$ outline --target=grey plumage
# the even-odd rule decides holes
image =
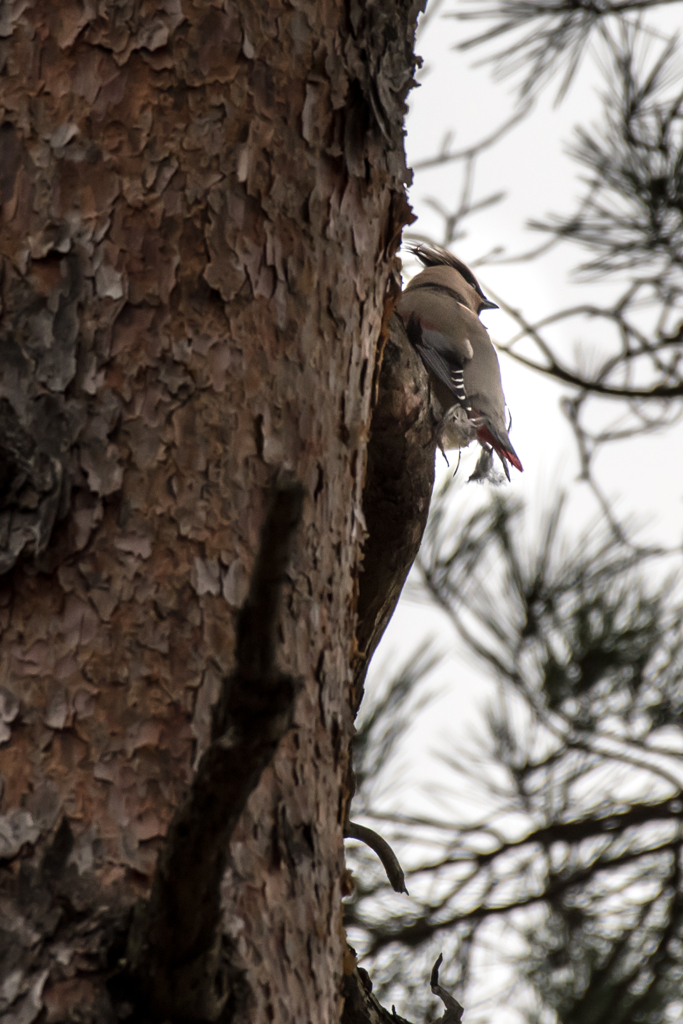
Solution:
[[[436,395],[444,411],[443,443],[447,447],[460,447],[476,437],[482,445],[493,448],[497,453],[509,478],[508,462],[522,471],[522,465],[508,438],[505,414],[505,403],[497,355],[488,334],[478,315],[482,309],[499,308],[485,296],[474,274],[463,262],[441,247],[418,244],[409,247],[426,267],[407,284],[396,309],[410,328],[408,333],[428,372]],[[453,413],[446,415],[456,405],[465,411],[467,419]]]

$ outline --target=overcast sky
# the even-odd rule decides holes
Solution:
[[[588,127],[600,120],[602,80],[599,53],[588,51],[570,92],[559,107],[554,104],[557,82],[547,87],[530,115],[476,163],[475,200],[505,190],[507,199],[465,222],[466,235],[450,248],[476,271],[486,292],[523,311],[530,322],[578,302],[602,302],[608,284],[572,280],[571,272],[583,256],[574,246],[558,247],[540,260],[519,265],[477,263],[498,246],[511,256],[537,247],[542,239],[526,227],[528,219],[573,212],[583,188],[578,176],[582,172],[566,153],[576,125]],[[368,681],[368,693],[378,690],[426,637],[434,637],[436,649],[449,654],[425,683],[437,696],[417,716],[397,763],[392,763],[381,809],[442,814],[439,788],[453,789],[439,753],[454,749],[462,754],[484,732],[483,707],[496,697],[493,685],[454,636],[446,619],[437,610],[402,599],[375,657]],[[490,67],[473,67],[481,52],[460,53],[452,48],[480,26],[436,15],[420,38],[417,48],[426,61],[420,88],[412,92],[407,127],[407,157],[410,166],[439,152],[445,132],[454,131],[453,149],[465,149],[487,136],[514,112],[515,98],[510,81],[493,82]],[[511,440],[526,470],[521,475],[514,470],[506,493],[524,499],[532,522],[540,520],[553,494],[562,487],[572,494],[567,526],[576,530],[596,517],[596,504],[586,484],[577,483],[579,464],[574,437],[560,409],[563,388],[521,366],[502,354],[501,365],[505,393],[513,420]],[[666,432],[608,446],[597,459],[597,476],[623,520],[630,515],[643,525],[640,540],[675,546],[683,540],[683,424]],[[466,1020],[474,1024],[517,1024],[519,1018],[506,994],[506,952],[511,950],[509,935],[481,954],[489,960],[480,974],[485,983],[468,996]],[[442,241],[443,222],[427,202],[432,197],[450,211],[458,208],[463,166],[455,164],[418,172],[409,195],[418,219],[408,232]],[[490,495],[489,487],[466,483],[478,455],[475,447],[463,455],[454,500],[465,517]],[[553,339],[569,363],[578,343],[588,354],[605,343],[600,334],[591,335],[577,322],[559,327]],[[506,342],[517,332],[516,324],[501,311],[491,310],[482,315],[494,341]],[[657,15],[667,34],[683,24],[682,6],[667,6]],[[479,817],[482,809],[461,786],[455,800],[460,814]],[[437,480],[451,472],[437,455]],[[444,14],[457,8],[457,0],[445,0],[440,9]],[[406,273],[415,272],[415,260],[405,259]],[[532,524],[528,542],[535,543]]]
[[[544,237],[526,226],[528,219],[573,212],[576,197],[582,194],[581,169],[565,152],[577,125],[588,127],[600,121],[600,93],[604,88],[599,51],[589,48],[572,89],[559,107],[554,104],[557,81],[545,88],[531,115],[477,161],[475,196],[480,199],[504,189],[507,199],[465,222],[467,236],[452,246],[461,258],[473,265],[497,246],[512,255],[537,247]],[[466,148],[488,134],[514,112],[516,101],[511,81],[493,82],[490,66],[472,67],[481,54],[478,50],[463,53],[453,49],[456,42],[473,34],[479,22],[463,22],[436,14],[420,37],[418,48],[426,62],[421,87],[412,93],[407,138],[408,161],[411,165],[438,152],[446,130],[455,130],[454,148]],[[512,490],[534,506],[549,493],[549,484],[570,487],[577,477],[578,463],[572,434],[559,408],[560,387],[501,356],[504,387],[513,419],[512,439],[526,470],[523,476],[513,475]],[[683,435],[682,427],[639,440],[610,445],[598,463],[600,480],[624,513],[630,511],[651,524],[653,538],[679,544],[683,535],[683,481],[679,456]],[[487,289],[522,310],[531,321],[573,303],[600,300],[608,284],[571,281],[571,271],[584,255],[577,247],[566,245],[529,264],[484,266],[476,269]],[[418,220],[411,229],[440,239],[443,223],[425,201],[434,196],[447,208],[457,207],[461,180],[460,164],[418,171],[410,195]],[[579,343],[586,351],[602,343],[598,334],[592,338],[577,323],[557,329],[561,350],[571,354]],[[516,332],[516,324],[500,311],[488,311],[482,316],[494,339],[506,341]],[[659,19],[668,32],[683,24],[679,5],[666,7]],[[458,4],[447,0],[438,11],[455,10]],[[583,495],[587,515],[592,508],[589,495]],[[466,460],[462,476],[465,481],[470,467]]]
[[[526,228],[527,220],[553,213],[571,213],[583,188],[577,176],[582,172],[566,153],[575,125],[590,126],[600,120],[602,80],[599,53],[589,49],[570,92],[559,107],[554,104],[557,82],[547,86],[530,116],[478,160],[474,198],[505,190],[507,199],[465,222],[466,235],[451,248],[471,266],[498,246],[511,256],[538,246],[542,236]],[[409,165],[438,153],[446,131],[454,131],[453,148],[466,148],[489,134],[514,112],[516,99],[510,81],[493,82],[490,67],[473,67],[481,52],[459,53],[453,46],[473,33],[475,25],[442,16],[457,7],[455,0],[447,0],[419,38],[417,49],[426,61],[419,88],[412,93],[406,133]],[[439,648],[456,652],[433,675],[429,683],[442,694],[420,717],[405,757],[409,782],[395,794],[403,806],[409,791],[422,806],[441,770],[429,753],[467,735],[481,721],[481,703],[493,693],[481,671],[459,653],[447,623],[436,612],[402,599],[375,658],[368,685],[371,692],[425,636],[436,636]],[[563,487],[573,494],[569,523],[576,527],[593,519],[597,507],[586,485],[576,482],[579,466],[573,435],[559,407],[563,388],[501,355],[504,388],[513,419],[511,438],[525,468],[523,475],[514,471],[506,492],[524,498],[532,520],[538,520],[555,490]],[[597,462],[599,480],[623,517],[632,514],[643,526],[642,539],[672,545],[680,544],[683,536],[683,424],[666,432],[608,446]],[[600,301],[606,284],[571,281],[571,270],[581,259],[581,251],[567,245],[530,264],[477,266],[484,291],[501,297],[533,320],[579,301]],[[409,231],[442,240],[442,221],[427,204],[431,196],[451,210],[458,206],[462,177],[460,164],[417,172],[409,195],[418,219]],[[456,501],[465,514],[487,498],[488,486],[465,483],[477,457],[476,445],[462,457]],[[557,329],[558,348],[570,354],[579,343],[588,352],[602,340],[582,332],[577,324]],[[517,331],[513,321],[495,309],[482,315],[494,341],[506,341]],[[665,7],[659,23],[669,32],[683,23],[680,5]],[[452,472],[437,455],[437,474]],[[406,271],[415,266],[408,257]]]

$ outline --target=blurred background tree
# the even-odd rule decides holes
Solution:
[[[522,261],[532,269],[559,245],[580,248],[576,280],[599,284],[600,301],[571,304],[535,321],[514,296],[486,287],[517,327],[501,348],[518,363],[564,385],[562,407],[577,443],[581,478],[595,499],[593,524],[577,526],[570,494],[546,495],[542,517],[507,493],[482,490],[474,508],[464,508],[458,479],[448,475],[433,501],[430,522],[406,597],[436,610],[452,632],[454,647],[494,689],[476,736],[453,721],[439,752],[438,780],[422,805],[410,795],[405,764],[440,650],[425,640],[399,670],[376,672],[360,718],[355,757],[358,784],[353,813],[394,841],[406,871],[411,899],[391,893],[375,858],[365,847],[348,847],[357,887],[346,914],[349,935],[383,1002],[412,1018],[442,1012],[426,998],[424,981],[438,953],[443,950],[442,982],[465,1005],[466,1021],[572,1024],[656,1024],[683,1019],[683,732],[683,598],[679,584],[680,547],[644,540],[603,487],[596,457],[615,443],[668,429],[681,418],[683,335],[683,84],[678,37],[662,26],[662,9],[674,21],[671,3],[496,0],[456,8],[431,0],[421,32],[433,31],[442,15],[484,20],[484,30],[460,43],[460,49],[482,48],[498,76],[517,76],[517,106],[479,142],[457,150],[449,133],[436,155],[414,162],[416,172],[447,164],[459,175],[459,198],[453,207],[440,198],[427,200],[443,227],[440,236],[414,235],[459,249],[472,217],[502,202],[504,189],[477,199],[477,161],[533,115],[539,91],[554,87],[559,102],[571,88],[589,46],[595,47],[604,81],[600,122],[578,127],[569,153],[580,169],[581,190],[572,207],[530,224],[544,239],[536,248],[511,256],[502,245],[479,260],[476,270]],[[566,327],[586,343],[568,354]],[[671,454],[671,472],[680,477],[680,455]]]

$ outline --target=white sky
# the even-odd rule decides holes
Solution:
[[[553,213],[571,213],[584,189],[577,176],[582,171],[565,153],[576,125],[588,127],[600,121],[602,78],[590,51],[567,97],[559,107],[553,105],[558,82],[548,84],[530,116],[477,161],[475,196],[481,198],[505,189],[507,199],[465,222],[466,237],[452,247],[470,265],[500,245],[510,256],[537,247],[545,237],[526,228],[526,221]],[[463,149],[484,137],[511,115],[516,105],[511,81],[493,82],[490,67],[471,67],[480,52],[461,53],[453,49],[454,43],[473,34],[478,24],[435,15],[417,44],[427,66],[421,87],[412,93],[406,145],[409,165],[437,153],[446,130],[455,129],[454,148]],[[559,396],[570,392],[501,355],[506,398],[513,417],[512,440],[525,467],[524,476],[514,475],[512,489],[532,506],[556,484],[568,488],[577,479],[578,463],[573,436],[559,408]],[[683,535],[683,479],[676,454],[683,437],[682,424],[676,430],[609,446],[598,462],[600,481],[622,510],[631,510],[652,523],[652,540],[679,544]],[[477,270],[486,291],[498,295],[534,320],[576,302],[601,301],[607,283],[570,283],[570,272],[584,255],[576,246],[563,246],[532,263],[517,265],[490,265]],[[461,174],[458,164],[417,172],[410,197],[419,219],[411,229],[441,239],[442,221],[424,201],[435,196],[447,209],[458,207]],[[483,317],[494,339],[507,341],[518,329],[502,311],[487,311]],[[566,351],[569,363],[578,341],[588,348],[600,340],[583,337],[577,324],[562,328],[560,350]],[[668,7],[663,22],[668,32],[683,23],[680,9]],[[586,508],[592,508],[589,495],[583,496]],[[443,11],[455,9],[455,3],[445,3]],[[463,480],[470,471],[464,462]],[[469,465],[477,458],[473,450]]]
[[[582,189],[579,167],[565,154],[575,125],[589,126],[599,120],[601,79],[595,55],[588,52],[569,94],[558,108],[554,104],[557,81],[546,87],[531,116],[477,160],[475,199],[505,189],[507,199],[465,222],[466,236],[450,247],[471,266],[498,245],[511,255],[537,247],[543,238],[525,227],[528,219],[573,212]],[[439,810],[435,797],[444,770],[433,754],[450,746],[466,747],[476,731],[483,732],[481,708],[493,696],[493,688],[456,639],[444,617],[436,610],[402,599],[374,660],[367,685],[370,693],[428,636],[437,637],[437,647],[450,654],[427,682],[439,695],[419,714],[399,760],[401,785],[386,797],[385,810]],[[493,82],[490,67],[472,68],[481,52],[459,53],[452,46],[473,34],[479,23],[464,23],[437,14],[417,44],[429,69],[412,95],[407,126],[408,164],[437,154],[447,130],[456,132],[452,148],[463,149],[488,135],[514,111],[511,82]],[[512,441],[526,469],[523,475],[514,472],[508,493],[522,497],[536,520],[557,488],[572,489],[572,520],[581,525],[594,518],[596,506],[587,486],[576,481],[579,466],[573,435],[558,405],[565,389],[501,355],[501,363],[506,399],[513,416]],[[645,527],[641,539],[675,546],[683,537],[683,462],[680,456],[683,424],[667,432],[608,446],[596,464],[601,484],[623,517],[632,512]],[[566,246],[531,264],[487,266],[476,269],[484,289],[523,311],[531,321],[579,301],[600,301],[605,284],[569,283],[570,272],[583,258],[579,248]],[[452,164],[417,174],[409,196],[419,220],[408,230],[442,240],[443,222],[425,202],[431,196],[453,211],[459,204],[462,165]],[[478,454],[474,450],[463,454],[457,498],[465,515],[487,497],[486,488],[465,483]],[[488,311],[483,316],[494,340],[505,341],[517,332],[514,322],[500,311]],[[680,7],[667,7],[659,22],[669,32],[683,24]],[[577,324],[556,336],[569,356],[581,338]],[[489,1005],[484,1018],[491,1024],[502,1024],[519,1019]],[[438,455],[438,475],[449,472]],[[446,0],[444,13],[457,5]],[[480,1019],[481,1008],[467,1019]]]
[[[602,80],[594,52],[588,52],[568,95],[559,107],[554,104],[558,81],[547,85],[530,116],[477,160],[475,199],[505,189],[506,200],[465,221],[466,235],[451,248],[471,266],[497,246],[511,255],[537,247],[543,236],[526,228],[526,221],[553,213],[571,213],[582,190],[579,167],[565,154],[575,125],[591,126],[600,120]],[[493,82],[490,66],[473,67],[481,52],[460,53],[453,46],[473,33],[480,23],[464,23],[437,13],[419,39],[417,49],[426,61],[419,88],[412,92],[407,123],[407,149],[409,165],[438,153],[446,131],[455,131],[451,149],[463,149],[492,133],[516,108],[511,81]],[[508,492],[523,498],[533,519],[538,518],[557,488],[572,489],[572,520],[581,526],[596,516],[596,504],[587,486],[577,481],[579,465],[573,434],[560,408],[560,397],[571,392],[547,378],[523,367],[502,353],[501,366],[507,402],[513,417],[512,440],[526,470],[522,475],[513,470]],[[679,545],[683,537],[683,423],[665,432],[608,445],[596,462],[600,483],[623,517],[632,514],[644,528],[640,539],[662,544]],[[493,293],[534,319],[580,301],[600,301],[606,285],[570,282],[570,273],[583,256],[576,246],[564,246],[531,263],[516,265],[487,265],[476,270],[486,293]],[[458,657],[435,671],[433,683],[445,691],[421,716],[411,748],[420,751],[412,774],[417,800],[424,801],[424,781],[431,782],[436,766],[425,755],[441,735],[463,735],[478,720],[481,695],[488,699],[492,691],[479,670]],[[369,688],[428,635],[437,635],[444,650],[455,644],[447,623],[435,611],[402,599],[379,649],[370,674]],[[419,220],[409,230],[441,240],[444,223],[425,201],[433,197],[450,210],[458,206],[462,176],[460,163],[417,172],[409,197]],[[464,514],[486,499],[488,487],[465,484],[479,452],[476,445],[463,454],[457,499]],[[501,311],[486,311],[483,316],[494,340],[506,341],[517,332],[516,324]],[[589,348],[600,340],[582,337],[577,323],[557,334],[570,357],[578,342]],[[668,7],[660,22],[669,32],[683,23],[680,9]],[[437,476],[450,472],[438,455]],[[457,7],[447,0],[442,9],[444,13]]]

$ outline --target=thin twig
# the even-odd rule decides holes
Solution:
[[[431,991],[441,999],[446,1009],[444,1014],[438,1020],[443,1024],[459,1024],[462,1018],[464,1012],[463,1008],[454,997],[447,993],[439,983],[439,969],[443,961],[443,955],[439,953],[439,956],[433,967],[430,982]]]
[[[360,841],[371,848],[378,856],[386,872],[389,881],[395,892],[409,894],[405,882],[405,876],[397,857],[388,842],[372,829],[355,822],[348,821],[345,831],[345,838],[352,838]]]

